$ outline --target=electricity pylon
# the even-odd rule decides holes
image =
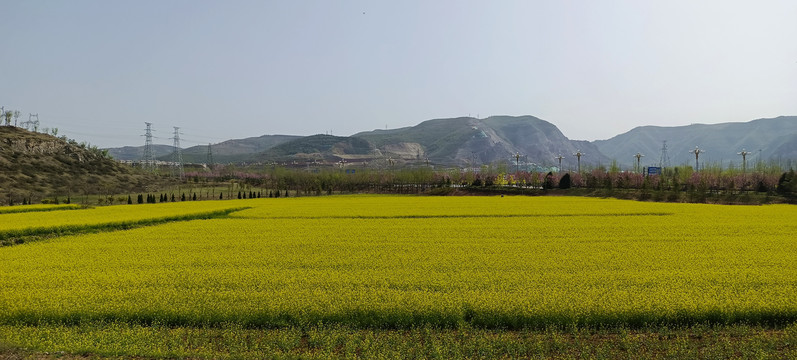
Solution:
[[[184,177],[183,160],[180,146],[179,127],[174,127],[173,144],[174,149],[173,156],[173,164],[176,175],[181,179],[185,178]]]

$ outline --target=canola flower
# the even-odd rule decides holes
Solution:
[[[82,206],[75,204],[61,204],[57,205],[51,204],[33,204],[35,205],[13,206],[6,206],[0,207],[0,214],[20,213],[31,212],[41,212],[52,211],[71,210],[80,209]]]
[[[106,224],[132,222],[155,219],[184,216],[230,209],[241,209],[246,205],[229,200],[229,201],[187,202],[151,204],[123,205],[81,209],[75,209],[76,205],[46,206],[40,208],[48,208],[71,210],[69,211],[26,212],[8,213],[0,213],[0,234],[7,232],[21,232],[38,229],[50,229],[54,231],[66,227],[72,227],[76,228]],[[36,205],[31,205],[32,209],[36,209]]]
[[[411,328],[425,325],[455,327],[463,324],[491,328],[545,327],[550,325],[637,326],[648,324],[736,323],[791,323],[797,319],[797,210],[789,205],[735,206],[645,203],[604,199],[541,197],[453,197],[351,196],[312,198],[263,199],[241,202],[253,208],[233,213],[227,218],[170,223],[124,231],[65,237],[0,249],[0,324],[118,322],[188,326],[234,324],[245,327],[277,327],[312,324],[332,324],[368,328]]]

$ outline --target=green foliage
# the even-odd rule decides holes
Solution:
[[[797,195],[797,176],[795,176],[795,172],[793,169],[788,172],[784,172],[781,176],[778,181],[777,188],[777,192],[783,195],[793,196]]]
[[[566,172],[559,181],[559,188],[562,189],[568,189],[571,187],[571,183],[570,174]]]
[[[550,172],[546,174],[543,184],[543,189],[553,189],[554,187],[554,177],[552,172]]]
[[[739,325],[717,326],[696,325],[687,327],[650,327],[642,329],[589,329],[566,327],[556,327],[540,330],[524,329],[515,331],[482,329],[465,326],[449,330],[424,325],[406,330],[384,329],[361,329],[324,324],[272,329],[251,329],[232,324],[215,327],[173,327],[157,324],[151,326],[124,323],[76,324],[75,325],[43,324],[36,326],[14,325],[0,325],[0,357],[12,359],[78,359],[111,358],[160,359],[477,359],[782,359],[795,358],[794,342],[797,338],[797,329],[795,325],[774,329],[766,327]]]

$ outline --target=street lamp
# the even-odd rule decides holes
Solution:
[[[646,156],[638,152],[634,156],[637,160],[637,172],[640,172],[640,163],[641,157],[642,157]]]
[[[577,150],[577,152],[572,155],[577,157],[578,167],[578,171],[579,175],[581,173],[580,164],[580,158],[586,154],[584,153],[579,150]]]
[[[752,153],[748,152],[743,148],[741,152],[737,153],[737,154],[742,156],[743,158],[743,173],[746,173],[746,155],[750,154]]]
[[[516,153],[515,158],[516,156],[516,173],[519,173],[519,159],[521,155],[518,153],[520,152]]]
[[[700,150],[698,146],[696,146],[694,150],[690,150],[690,153],[692,153],[695,155],[696,161],[695,171],[699,171],[699,164],[698,160],[699,158],[699,154],[705,152],[705,150],[701,149]]]
[[[565,157],[560,154],[558,154],[558,156],[554,158],[557,159],[559,164],[559,171],[563,170],[562,169],[562,159]]]

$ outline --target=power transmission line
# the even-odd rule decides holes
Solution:
[[[211,170],[215,164],[214,162],[212,150],[212,147],[210,143],[208,143],[207,152],[207,158],[206,163],[207,161],[207,165]]]
[[[152,147],[152,131],[151,127],[152,123],[145,122],[146,126],[145,141],[144,153],[143,155],[142,164],[144,169],[150,171],[154,171],[155,167],[155,164]]]
[[[174,134],[172,139],[174,140],[173,146],[174,148],[173,156],[174,170],[176,174],[180,179],[184,179],[184,174],[182,154],[180,146],[180,138],[179,127],[174,127]]]
[[[664,168],[669,168],[670,166],[670,160],[669,160],[667,143],[666,139],[665,141],[664,139],[659,162],[659,167],[663,169]]]
[[[31,127],[33,127],[33,131],[37,133],[39,125],[39,121],[38,112],[37,114],[33,114],[29,113],[29,119],[30,120],[21,122],[20,125],[26,129],[27,130],[31,130]],[[34,117],[37,120],[33,121]]]

